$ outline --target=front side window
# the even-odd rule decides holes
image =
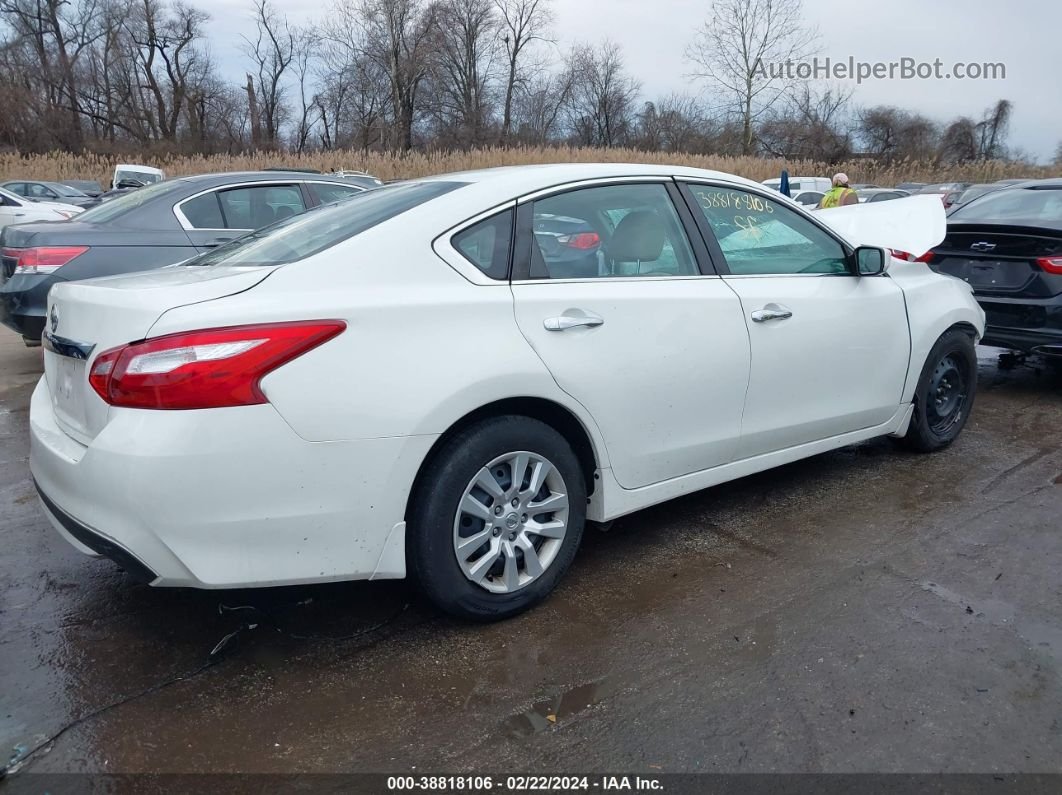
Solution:
[[[717,241],[731,274],[850,274],[844,249],[838,241],[811,221],[785,205],[772,199],[740,189],[693,184],[689,186],[697,208],[702,213]]]
[[[477,223],[455,234],[451,240],[452,245],[467,259],[487,276],[494,279],[503,280],[508,278],[512,229],[512,210],[507,210]]]
[[[533,204],[533,229],[530,271],[531,278],[568,279],[631,277],[689,276],[700,273],[678,214],[663,184],[632,183],[579,189],[537,200]]]

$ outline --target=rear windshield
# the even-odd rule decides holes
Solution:
[[[83,197],[86,195],[82,191],[67,185],[59,183],[47,183],[53,190],[61,196],[72,197]]]
[[[78,222],[101,223],[107,223],[157,197],[185,189],[186,183],[181,180],[172,180],[133,190],[117,197],[109,199],[79,215]]]
[[[1062,229],[1062,189],[1032,188],[1016,188],[993,191],[957,209],[950,215],[950,219],[967,223],[996,223]]]
[[[251,233],[185,263],[189,266],[233,265],[238,266],[272,266],[285,264],[312,256],[415,207],[461,187],[465,183],[432,181],[417,183],[402,183],[369,190],[337,203],[322,206]]]

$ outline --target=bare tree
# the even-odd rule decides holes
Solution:
[[[1060,141],[1055,151],[1053,160],[1053,164],[1057,167],[1062,167],[1062,141]]]
[[[914,160],[927,160],[933,157],[939,145],[937,126],[929,119],[922,115],[891,106],[875,106],[858,111],[857,132],[865,151],[886,162],[903,159]]]
[[[309,28],[296,30],[295,39],[294,56],[292,66],[298,90],[298,119],[295,125],[292,138],[292,148],[300,154],[308,148],[313,125],[312,118],[316,111],[316,105],[309,93],[316,63],[319,57],[315,47],[318,37],[315,31]]]
[[[573,75],[570,70],[563,70],[560,74],[542,73],[519,84],[513,96],[510,139],[531,145],[544,145],[554,138],[559,127],[562,111],[568,104],[571,92]]]
[[[296,58],[297,31],[291,26],[286,16],[278,15],[269,0],[254,0],[254,13],[255,35],[251,37],[244,37],[244,54],[252,61],[255,75],[248,75],[248,101],[255,106],[252,110],[252,129],[259,131],[260,138],[254,139],[254,144],[276,149],[285,108],[285,75]]]
[[[682,94],[672,94],[653,102],[646,102],[638,118],[637,146],[648,151],[706,152],[711,150],[711,140],[717,129],[715,122],[709,118],[695,98]]]
[[[364,53],[376,63],[389,80],[389,93],[397,138],[395,147],[404,151],[412,149],[414,124],[421,105],[418,93],[430,70],[432,36],[435,23],[435,9],[421,0],[361,0],[358,13],[365,38]]]
[[[777,108],[759,126],[758,137],[762,147],[767,153],[788,159],[806,159],[835,163],[852,155],[851,126],[847,111],[852,91],[829,85],[816,89],[806,83],[799,87],[783,108]]]
[[[501,139],[506,140],[511,132],[514,95],[520,82],[528,79],[521,71],[525,50],[536,41],[548,41],[548,32],[553,20],[553,13],[548,0],[493,0],[500,15],[506,56],[507,72],[502,106]]]
[[[606,40],[596,47],[585,45],[576,46],[569,55],[568,68],[571,74],[571,83],[568,106],[570,128],[575,139],[579,144],[611,147],[625,143],[631,130],[634,103],[641,86],[625,69],[621,49],[617,44]]]
[[[206,13],[178,2],[169,10],[161,5],[161,0],[139,0],[126,23],[134,48],[133,57],[139,67],[139,91],[145,118],[153,139],[171,142],[176,142],[185,105],[193,88],[209,72],[210,62],[198,46],[202,38],[202,26],[209,18]]]
[[[1002,159],[1005,155],[1005,143],[1013,104],[1008,100],[1002,99],[985,111],[980,122],[976,125],[978,141],[978,158],[983,159]]]
[[[720,92],[723,107],[738,115],[742,124],[742,153],[748,155],[754,153],[756,121],[782,97],[793,82],[789,73],[793,63],[811,55],[819,34],[803,21],[801,0],[714,0],[712,15],[703,25],[686,51],[686,57],[695,67],[694,77],[710,81],[709,89]]]
[[[970,117],[959,117],[947,125],[942,136],[940,146],[940,158],[943,162],[960,164],[975,160],[978,155],[978,137],[976,124]]]
[[[483,142],[491,114],[489,82],[493,71],[499,22],[494,6],[489,0],[438,0],[435,7],[433,83],[438,115],[442,126],[443,143],[474,146]]]

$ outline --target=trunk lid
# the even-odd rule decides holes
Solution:
[[[980,295],[1047,298],[1062,292],[1062,277],[1045,272],[1035,261],[1040,257],[1062,257],[1062,235],[1038,228],[988,224],[950,224],[945,239],[934,249],[930,266],[935,270],[964,280]]]
[[[251,267],[195,267],[178,265],[132,275],[108,277],[80,282],[58,283],[50,290],[44,342],[45,375],[57,422],[70,436],[83,444],[88,444],[107,423],[110,408],[89,385],[88,373],[94,359],[104,351],[144,338],[159,317],[172,308],[216,299],[247,290],[264,280],[275,268]]]
[[[75,218],[69,221],[44,221],[6,226],[0,232],[0,246],[7,248],[24,248],[51,245],[120,246],[163,246],[167,245],[190,246],[190,240],[184,229],[143,229],[125,228],[115,224],[96,224],[79,221]]]

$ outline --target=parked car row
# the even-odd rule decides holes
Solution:
[[[885,201],[917,194],[938,195],[946,209],[956,208],[984,194],[1028,181],[1024,179],[1003,179],[996,182],[974,184],[958,182],[928,184],[913,182],[900,183],[896,187],[888,188],[869,183],[859,183],[849,185],[856,192],[860,203]],[[789,180],[790,190],[789,194],[797,203],[810,207],[817,207],[832,184],[828,177],[794,177]],[[764,180],[761,184],[776,190],[780,189],[781,179]]]
[[[0,234],[0,322],[20,333],[27,344],[39,344],[45,323],[48,290],[56,283],[161,267],[186,260],[240,236],[316,206],[340,200],[380,184],[377,179],[364,175],[339,177],[301,172],[276,171],[203,175],[156,182],[81,212],[77,207],[52,204],[33,205],[36,223],[6,226]],[[23,213],[30,202],[22,202]]]

